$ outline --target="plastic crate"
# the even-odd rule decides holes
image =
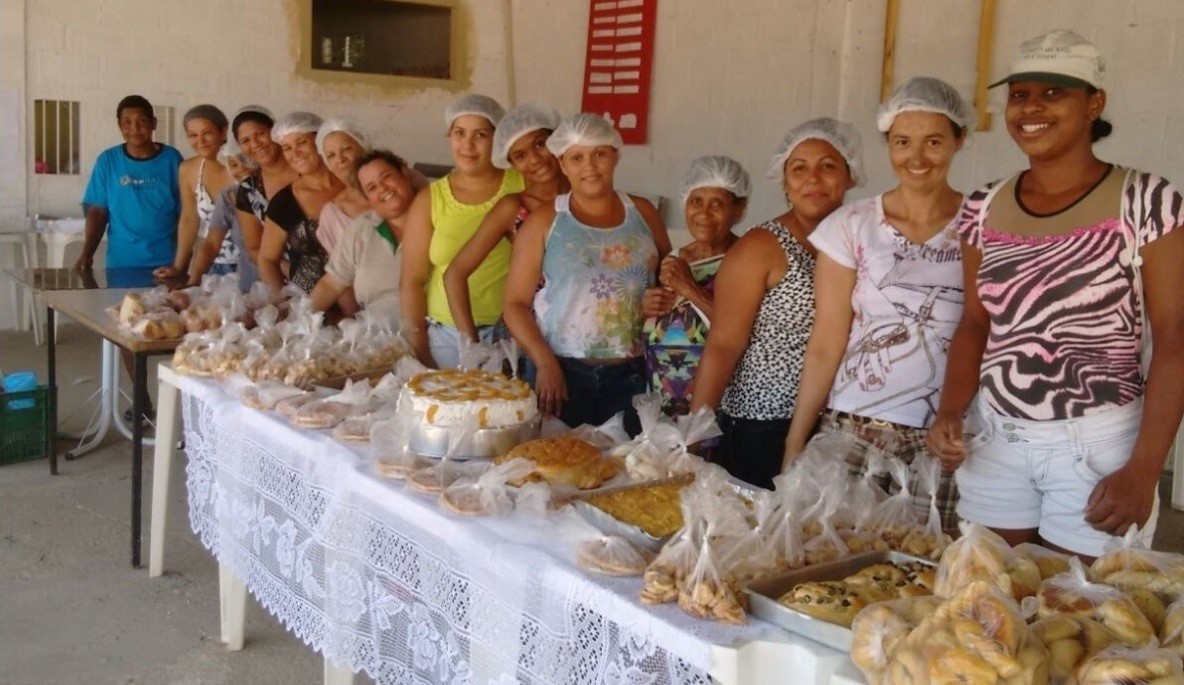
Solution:
[[[48,386],[41,386],[33,390],[8,393],[0,393],[0,465],[8,464],[43,457],[48,451],[49,399],[50,395]]]

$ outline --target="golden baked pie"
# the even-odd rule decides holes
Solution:
[[[535,469],[525,478],[510,485],[520,485],[524,482],[544,481],[552,485],[564,485],[582,489],[591,489],[599,487],[606,481],[619,473],[622,467],[618,460],[606,457],[593,445],[579,438],[569,435],[552,438],[541,438],[522,443],[505,454],[494,459],[494,464],[500,464],[519,456],[535,463]]]
[[[618,520],[641,529],[651,536],[657,538],[668,536],[682,528],[683,520],[680,503],[680,493],[686,484],[681,481],[650,486],[640,487],[593,495],[584,499],[587,503],[598,508]]]
[[[479,428],[510,426],[533,420],[538,416],[537,399],[527,384],[521,380],[478,370],[443,370],[421,373],[411,378],[404,387],[402,402],[407,402],[417,416],[422,416],[425,423],[438,426],[472,425]]]

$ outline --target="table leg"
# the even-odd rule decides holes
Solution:
[[[134,353],[133,391],[132,488],[132,528],[131,533],[132,565],[135,569],[141,567],[142,490],[143,446],[142,442],[144,427],[140,418],[147,400],[145,390],[147,379],[147,355],[142,353]]]
[[[180,426],[180,414],[178,404],[178,387],[161,379],[158,383],[158,402],[156,440],[154,448],[154,466],[150,528],[149,577],[159,577],[163,571],[164,542],[168,511],[169,488],[172,464],[174,459]]]
[[[243,648],[245,627],[246,593],[246,588],[244,583],[234,576],[230,569],[219,562],[220,635],[221,639],[226,644],[229,651],[239,651]]]
[[[340,666],[325,657],[324,662],[324,685],[353,685],[354,681],[354,672],[347,666]]]
[[[46,306],[47,334],[47,367],[49,394],[49,421],[51,438],[49,442],[49,460],[51,475],[58,475],[58,467],[56,439],[57,431],[57,389],[56,366],[56,344],[55,313],[52,307]]]

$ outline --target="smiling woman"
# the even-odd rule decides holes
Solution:
[[[1108,96],[1102,88],[1103,60],[1096,47],[1075,33],[1057,29],[1022,44],[1011,70],[993,86],[1007,85],[1006,127],[1016,145],[1028,158],[1030,167],[1015,177],[983,187],[968,198],[961,219],[965,281],[977,287],[967,291],[965,308],[952,344],[937,418],[929,432],[928,446],[955,474],[963,498],[957,512],[966,519],[992,527],[1012,543],[1035,541],[1086,557],[1096,556],[1132,525],[1143,526],[1140,536],[1149,548],[1155,527],[1159,476],[1184,408],[1184,301],[1178,296],[1184,288],[1184,198],[1165,178],[1108,164],[1094,156],[1093,143],[1111,131],[1102,117]],[[1146,334],[1155,339],[1154,352],[1146,345]]]

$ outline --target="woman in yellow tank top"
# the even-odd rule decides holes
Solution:
[[[418,194],[410,210],[404,236],[401,284],[401,305],[406,334],[417,358],[426,365],[441,368],[454,368],[459,362],[459,336],[451,315],[443,282],[443,274],[454,257],[477,230],[485,216],[504,195],[524,190],[524,182],[518,171],[497,169],[492,162],[492,141],[494,130],[504,111],[497,102],[486,96],[473,94],[462,97],[445,110],[447,134],[455,167],[447,176],[436,181]],[[472,310],[480,338],[488,341],[501,317],[503,290],[509,266],[510,246],[503,239],[468,279]]]

